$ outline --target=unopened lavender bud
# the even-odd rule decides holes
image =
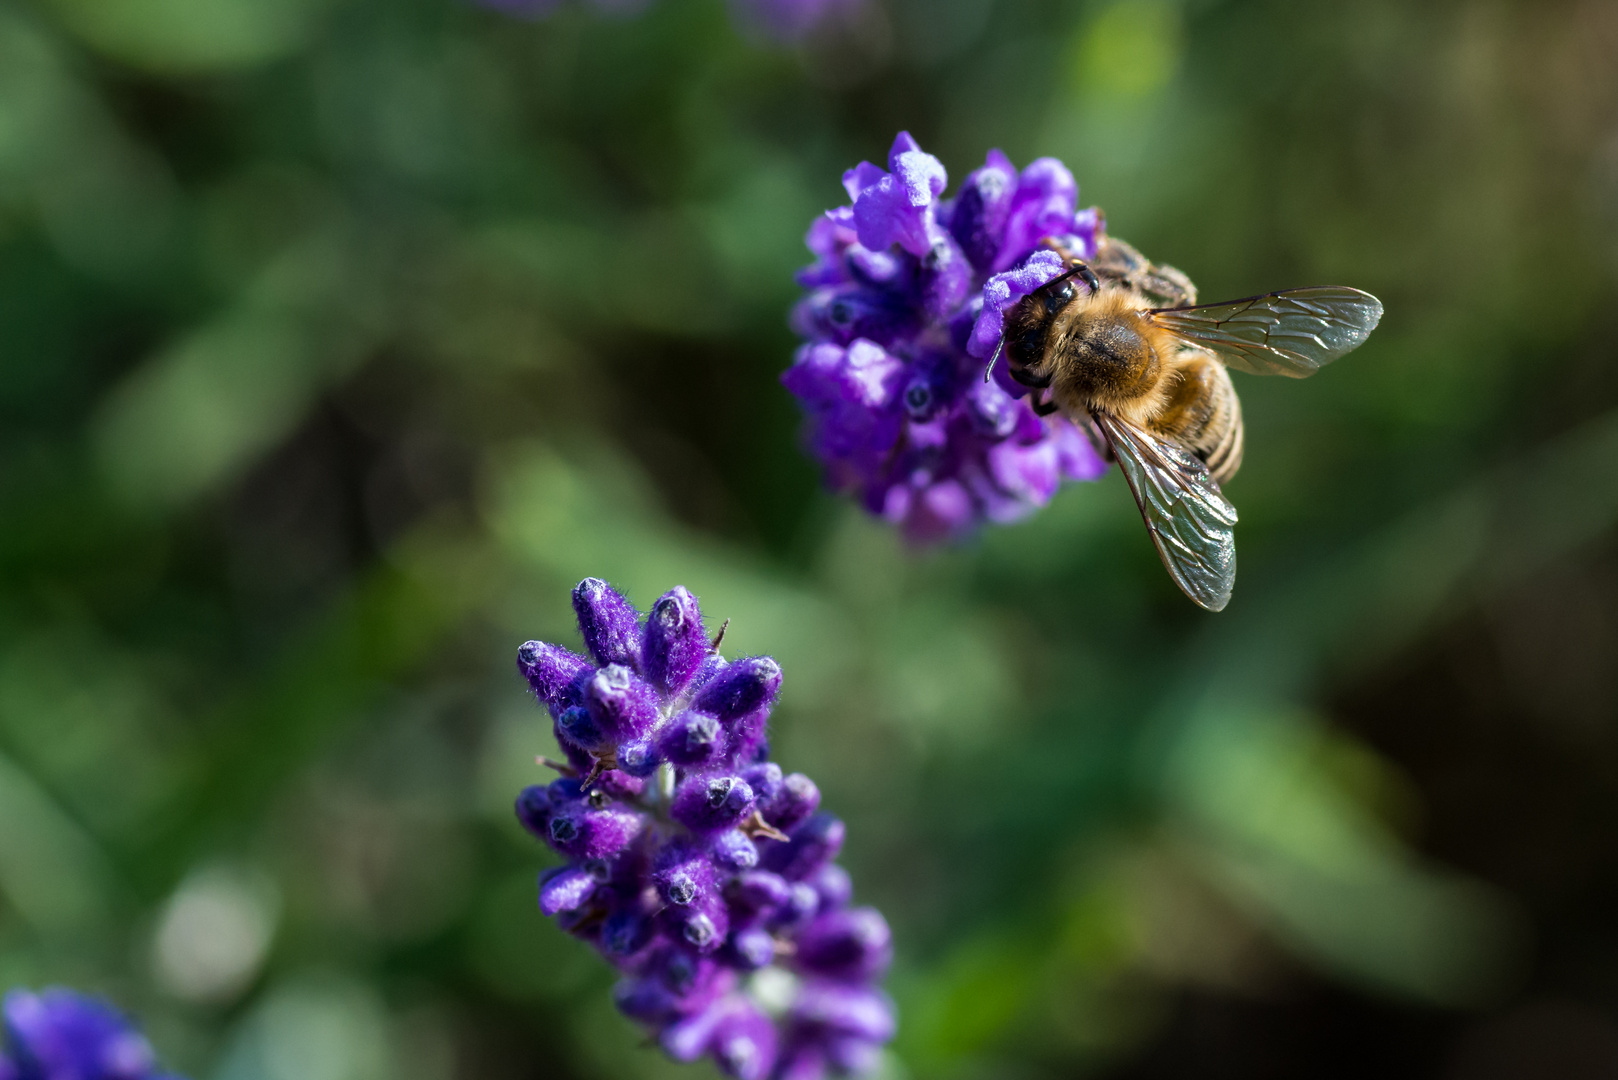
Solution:
[[[726,945],[724,958],[744,971],[758,970],[773,961],[776,949],[774,937],[768,930],[758,926],[735,929]]]
[[[804,774],[795,773],[785,777],[774,798],[760,808],[767,822],[784,832],[789,832],[814,814],[820,804],[820,793],[816,784]]]
[[[640,630],[638,614],[628,600],[601,579],[585,578],[573,590],[573,603],[582,637],[589,652],[603,666],[615,664],[636,665],[639,661]]]
[[[588,660],[559,646],[530,640],[521,646],[518,653],[518,668],[536,695],[550,710],[553,716],[558,714],[572,702],[572,685],[577,677],[592,666]]]
[[[764,915],[790,902],[791,896],[791,885],[779,875],[768,871],[749,871],[738,875],[726,889],[726,897],[740,918]]]
[[[638,797],[645,791],[646,781],[642,778],[634,775],[623,769],[610,769],[601,774],[596,784],[607,796],[620,801],[629,801]]]
[[[552,847],[562,854],[581,859],[592,859],[610,857],[625,849],[641,831],[644,823],[638,814],[621,808],[584,809],[582,805],[576,804],[553,814],[548,823],[547,837]]]
[[[823,1044],[825,1039],[817,1032],[806,1033],[800,1043],[790,1044],[782,1050],[773,1080],[825,1080],[829,1073]]]
[[[800,881],[789,883],[786,902],[774,910],[767,921],[772,928],[779,930],[801,926],[816,916],[819,910],[819,894],[808,884]]]
[[[669,935],[700,954],[715,953],[721,948],[730,929],[730,916],[727,907],[717,896],[699,895],[696,899],[686,905],[672,905],[664,909],[660,916]]]
[[[708,1050],[713,1034],[724,1014],[724,1004],[717,1002],[707,1008],[686,1017],[666,1027],[658,1040],[667,1055],[680,1063],[697,1061]]]
[[[564,710],[556,719],[555,732],[564,742],[590,753],[599,751],[608,745],[608,739],[589,710],[582,706],[573,706]]]
[[[616,957],[628,957],[638,952],[649,944],[655,932],[653,921],[640,912],[627,910],[616,912],[607,918],[602,927],[600,940],[603,950]]]
[[[884,1042],[893,1037],[896,1027],[892,1002],[880,991],[868,987],[815,980],[810,980],[805,983],[791,1009],[791,1019],[794,1023],[876,1043]]]
[[[754,804],[753,792],[746,782],[736,776],[698,776],[686,780],[679,785],[670,808],[671,817],[698,833],[710,833],[733,828],[753,811]]]
[[[751,765],[741,770],[740,774],[753,790],[757,804],[761,809],[768,806],[780,793],[784,779],[781,768],[773,762],[767,762]]]
[[[678,871],[670,875],[664,890],[667,899],[671,904],[682,906],[690,904],[696,897],[698,893],[698,886],[694,877],[683,871]]]
[[[852,898],[853,889],[851,877],[843,868],[834,863],[828,863],[807,878],[805,882],[815,889],[820,898],[819,910],[823,912],[831,911],[846,906]]]
[[[650,880],[665,903],[678,906],[686,906],[717,891],[720,875],[710,858],[694,846],[673,845],[661,851]]]
[[[682,1003],[680,997],[654,978],[640,978],[621,982],[614,990],[614,1001],[619,1010],[628,1017],[650,1024],[668,1024],[680,1018]]]
[[[651,689],[635,675],[628,666],[613,664],[602,668],[583,683],[584,704],[606,738],[613,743],[642,738],[650,732],[658,719],[658,701]]]
[[[683,587],[676,587],[658,600],[648,614],[641,651],[643,670],[651,685],[664,695],[678,694],[688,684],[710,652],[711,648],[696,599]]]
[[[738,1080],[763,1080],[770,1075],[777,1056],[777,1035],[773,1023],[752,1005],[741,1005],[729,1012],[715,1027],[710,1039],[710,1050],[721,1073]]]
[[[711,1000],[718,995],[711,993],[726,974],[713,960],[701,957],[683,947],[670,944],[663,947],[647,966],[646,970],[657,977],[663,985],[683,998],[688,1008],[703,1000]]]
[[[710,844],[710,851],[714,860],[720,867],[734,872],[752,869],[757,866],[759,855],[756,844],[747,836],[739,830],[731,829],[717,835]]]
[[[693,702],[693,707],[716,717],[723,723],[730,723],[773,703],[780,687],[783,675],[779,666],[771,657],[752,657],[736,661],[722,670],[699,691]]]
[[[874,1071],[880,1059],[880,1046],[864,1039],[845,1037],[829,1037],[824,1043],[826,1061],[834,1075],[844,1076],[857,1075],[867,1075]]]
[[[533,785],[524,789],[517,798],[515,808],[519,822],[534,835],[542,839],[547,837],[552,805],[548,787],[540,785]]]
[[[716,943],[720,932],[710,914],[698,911],[684,919],[682,925],[682,935],[685,941],[700,951],[708,951],[717,947]]]
[[[621,743],[618,748],[617,762],[621,771],[632,777],[643,780],[654,772],[663,759],[657,750],[652,740],[640,739]]]
[[[779,873],[790,881],[801,881],[835,858],[841,849],[846,829],[840,820],[828,814],[821,813],[814,816],[792,831],[787,843],[771,842],[761,851],[761,867]]]
[[[540,878],[539,907],[544,915],[551,916],[578,908],[589,899],[599,883],[589,870],[575,867],[561,867]]]
[[[880,977],[886,970],[892,957],[891,934],[885,919],[875,909],[855,908],[828,913],[815,918],[796,935],[795,966],[806,973],[846,981],[867,981]]]
[[[723,758],[729,740],[716,717],[689,709],[675,717],[658,733],[656,747],[660,756],[674,764],[688,768],[701,768],[716,764]]]

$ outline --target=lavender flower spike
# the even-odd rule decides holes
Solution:
[[[6,1046],[0,1057],[0,1078],[7,1080],[180,1080],[158,1068],[150,1043],[113,1007],[100,999],[55,986],[36,994],[19,988],[6,994],[3,1005]]]
[[[743,1080],[807,1080],[864,1073],[896,1030],[892,1003],[878,986],[892,958],[891,933],[877,910],[853,906],[850,876],[834,863],[845,837],[843,822],[820,810],[816,784],[767,760],[766,724],[782,683],[782,669],[768,656],[726,661],[709,640],[696,597],[678,586],[654,602],[643,621],[626,598],[599,579],[587,579],[573,592],[581,633],[593,660],[554,645],[528,641],[519,651],[518,667],[548,711],[569,763],[556,765],[563,778],[523,790],[515,805],[520,824],[568,860],[540,877],[539,908],[566,931],[592,944],[624,977],[614,995],[621,1012],[651,1028],[666,1054],[680,1062],[709,1057],[723,1074]]]
[[[1095,480],[1107,469],[1086,438],[1060,415],[1041,420],[1023,400],[1027,390],[1003,378],[985,385],[981,377],[1001,330],[1006,309],[1061,272],[1059,259],[1043,243],[1052,238],[1086,257],[1093,256],[1103,225],[1096,210],[1076,210],[1077,184],[1057,159],[1041,158],[1020,171],[997,149],[948,199],[946,169],[907,133],[898,135],[884,169],[865,161],[842,178],[852,204],[829,211],[812,224],[805,241],[817,260],[798,274],[807,294],[793,312],[793,326],[806,341],[781,380],[806,409],[808,450],[822,462],[828,486],[855,497],[867,511],[893,521],[910,541],[923,543],[966,534],[983,521],[1011,522],[1046,504],[1064,480]]]

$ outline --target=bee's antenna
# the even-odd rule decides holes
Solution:
[[[985,371],[984,380],[985,384],[989,382],[996,363],[998,360],[1004,347],[1004,336],[1003,333]]]

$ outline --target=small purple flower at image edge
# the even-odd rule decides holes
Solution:
[[[650,1029],[667,1055],[684,1063],[708,1056],[724,1074],[744,1080],[814,1080],[827,1075],[861,1075],[875,1067],[897,1026],[893,1004],[879,986],[893,955],[889,926],[875,908],[852,906],[852,879],[835,861],[846,835],[842,821],[820,810],[816,783],[770,761],[766,728],[783,679],[780,666],[770,657],[725,658],[720,651],[724,628],[711,638],[696,598],[682,586],[663,594],[643,617],[621,593],[593,577],[577,585],[572,598],[587,655],[533,640],[519,648],[518,668],[551,718],[555,738],[568,760],[550,763],[562,778],[522,790],[515,808],[521,825],[567,860],[539,879],[539,909],[563,930],[593,946],[623,977],[614,994],[619,1011]]]
[[[851,17],[867,0],[729,0],[733,18],[739,27],[760,32],[766,37],[785,43],[797,42],[833,20]],[[569,0],[471,0],[476,4],[522,18],[539,19],[553,14],[567,4]],[[608,15],[629,16],[642,13],[653,0],[570,0]]]
[[[1043,244],[1052,239],[1082,257],[1092,257],[1105,225],[1098,210],[1076,208],[1077,185],[1068,169],[1055,158],[1040,158],[1019,171],[998,149],[948,198],[944,165],[903,131],[890,148],[886,170],[864,161],[842,177],[851,203],[826,212],[811,225],[805,240],[816,260],[797,276],[806,293],[792,314],[793,329],[805,340],[782,381],[806,412],[805,444],[833,490],[852,496],[866,511],[894,523],[911,543],[922,544],[968,535],[984,522],[1011,523],[1045,505],[1065,481],[1098,479],[1108,468],[1087,437],[1062,416],[1038,417],[1000,364],[992,382],[982,378],[1010,307],[1062,272],[1062,258]]]
[[[37,993],[17,988],[6,994],[3,1005],[5,1044],[0,1053],[0,1080],[181,1080],[159,1068],[151,1044],[122,1013],[105,1000],[61,987],[51,987]]]

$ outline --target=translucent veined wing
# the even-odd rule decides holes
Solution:
[[[1377,298],[1359,290],[1334,286],[1291,289],[1238,300],[1183,308],[1154,309],[1148,314],[1153,322],[1190,343],[1211,350],[1231,368],[1253,374],[1274,374],[1303,378],[1360,345],[1379,322],[1384,308]]]
[[[1097,411],[1093,416],[1113,449],[1163,563],[1178,586],[1191,600],[1210,611],[1222,611],[1231,596],[1236,568],[1233,528],[1237,521],[1236,509],[1224,498],[1203,462],[1181,447],[1108,414]]]

